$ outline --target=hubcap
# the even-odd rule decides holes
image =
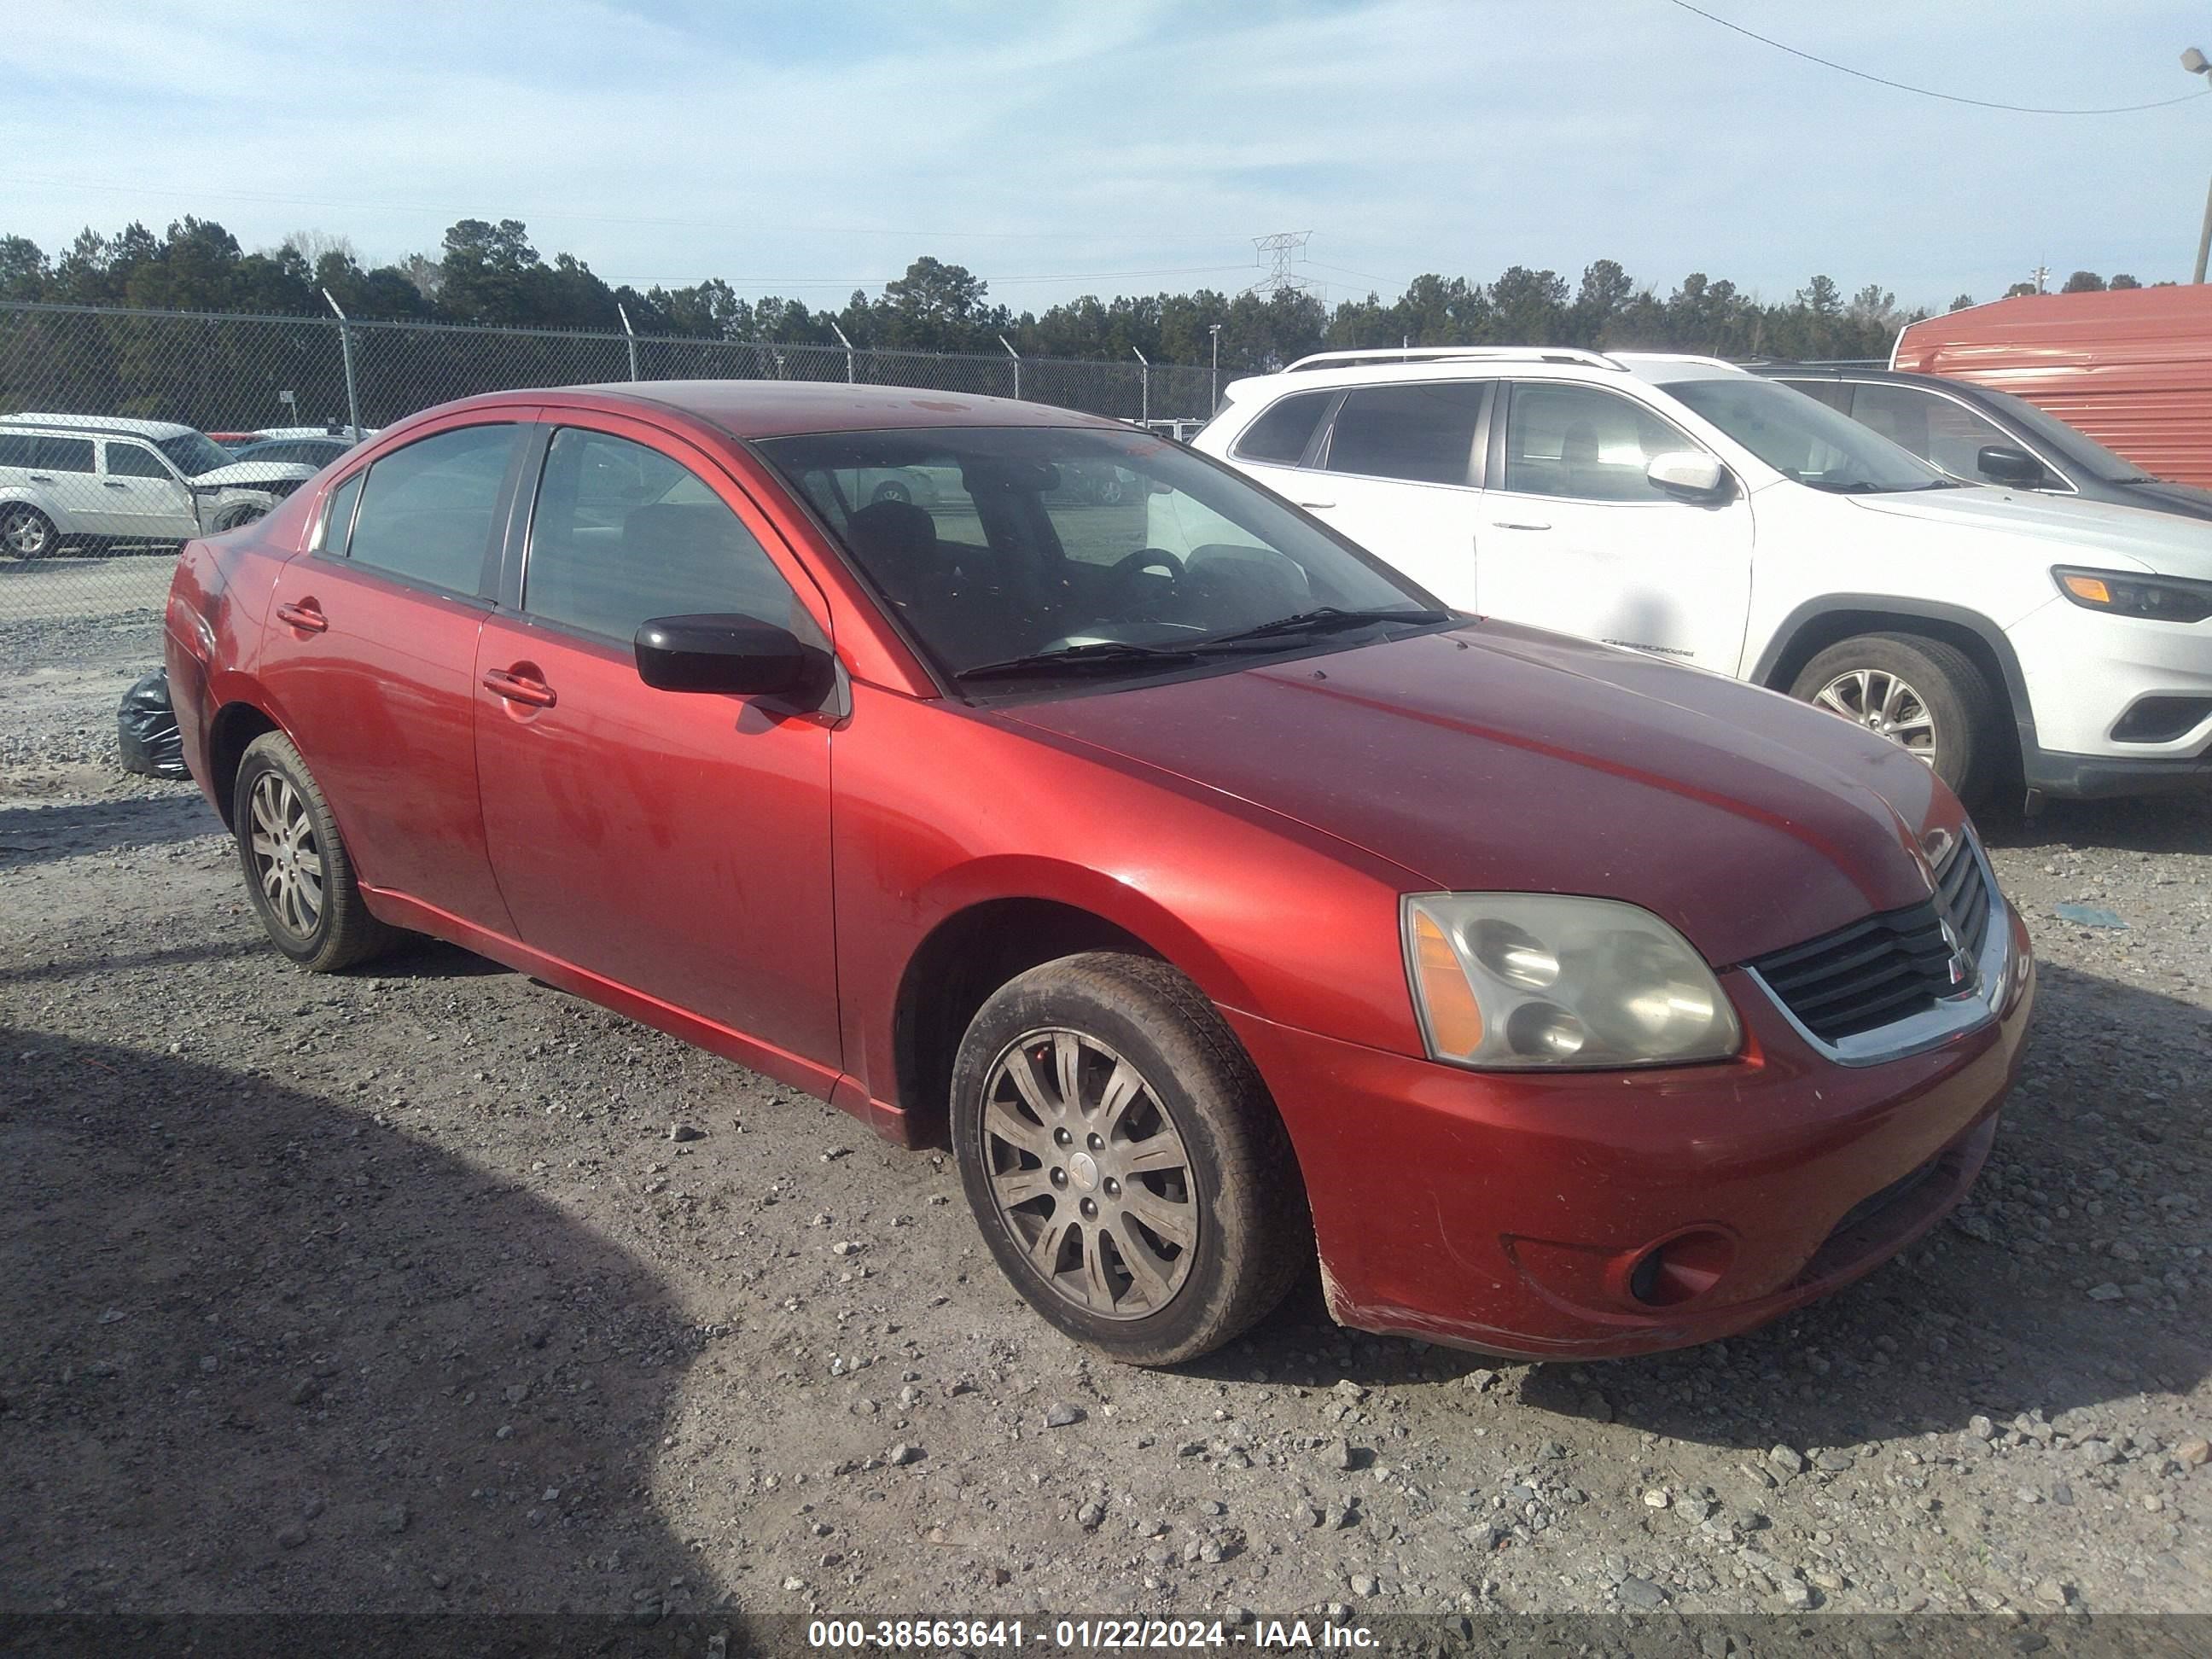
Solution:
[[[0,540],[19,556],[30,556],[45,551],[49,533],[43,520],[34,512],[19,508],[0,520]]]
[[[1904,679],[1883,670],[1863,668],[1849,671],[1829,682],[1812,698],[1813,704],[1888,738],[1933,767],[1938,757],[1937,735],[1933,716],[1922,696]]]
[[[323,906],[323,864],[305,800],[289,781],[275,773],[265,773],[255,781],[250,799],[250,847],[260,888],[271,913],[287,932],[303,940],[313,935]]]
[[[1200,1225],[1188,1153],[1171,1117],[1143,1076],[1115,1050],[1087,1034],[1056,1028],[1030,1032],[1006,1049],[985,1082],[981,1150],[996,1203],[1032,1272],[1060,1298],[1096,1316],[1121,1320],[1142,1318],[1163,1310],[1182,1286],[1194,1258]]]

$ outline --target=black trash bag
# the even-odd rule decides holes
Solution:
[[[118,739],[123,767],[127,772],[150,776],[180,779],[189,776],[183,754],[181,738],[170,696],[167,671],[161,668],[143,677],[126,691],[118,711]]]

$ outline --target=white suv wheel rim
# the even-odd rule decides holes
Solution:
[[[1933,715],[1923,696],[1902,678],[1881,669],[1862,668],[1844,672],[1820,689],[1811,700],[1814,705],[1890,739],[1933,767],[1938,756],[1937,733]]]

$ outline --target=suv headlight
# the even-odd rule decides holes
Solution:
[[[2061,592],[2076,605],[2111,614],[2191,623],[2212,615],[2212,583],[2178,578],[2057,566],[2051,572]]]
[[[1474,1069],[1601,1068],[1679,1064],[1726,1058],[1737,1051],[1741,1036],[1735,1012],[1711,970],[1678,933],[1650,912],[1624,902],[1579,896],[1528,894],[1425,894],[1405,897],[1401,926],[1413,1000],[1431,1059]]]

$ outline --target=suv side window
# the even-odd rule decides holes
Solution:
[[[503,483],[521,429],[512,422],[456,428],[421,440],[384,456],[369,468],[362,490],[347,555],[353,562],[404,578],[464,594],[479,591]]]
[[[1698,448],[1690,439],[1637,403],[1608,391],[1574,384],[1523,382],[1515,385],[1507,415],[1504,488],[1509,491],[1601,501],[1671,501],[1645,475],[1646,463],[1657,454]]]
[[[1233,452],[1238,459],[1294,466],[1304,455],[1322,418],[1336,393],[1329,391],[1293,394],[1278,401],[1261,415],[1234,443]]]
[[[32,438],[31,467],[39,471],[94,473],[94,442],[89,439],[38,435]]]
[[[0,432],[0,467],[28,468],[33,465],[33,441],[28,434]]]
[[[163,462],[149,449],[136,444],[109,440],[105,448],[107,472],[112,476],[173,481],[173,475]]]
[[[655,449],[620,437],[578,428],[556,431],[547,453],[525,569],[522,609],[531,615],[629,644],[644,621],[665,616],[739,612],[781,623],[791,618],[796,598],[771,559],[732,509],[696,473]]]
[[[1422,382],[1355,388],[1347,394],[1332,424],[1325,466],[1328,471],[1436,483],[1467,486],[1473,480],[1474,446],[1491,389],[1488,382]]]
[[[1781,383],[1823,404],[1839,413],[1849,414],[1852,386],[1847,382],[1827,380],[1787,380]]]
[[[1994,422],[1950,398],[1913,386],[1884,383],[1856,383],[1850,413],[1859,422],[1937,466],[1953,477],[1971,483],[1982,483],[1978,451],[1987,444],[2021,448],[2020,441]]]

